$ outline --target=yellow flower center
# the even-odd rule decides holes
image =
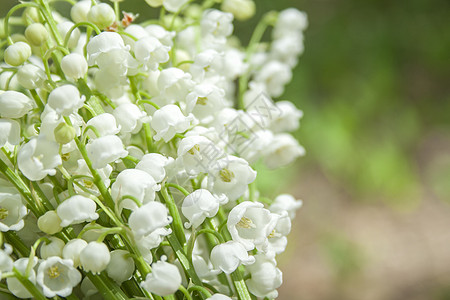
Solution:
[[[196,103],[200,105],[205,105],[207,104],[207,100],[209,100],[205,97],[198,97],[197,101]]]
[[[84,185],[88,188],[92,188],[94,184],[93,183],[92,181],[84,179],[83,181]]]
[[[53,266],[48,269],[48,273],[49,277],[53,279],[59,277],[60,275],[59,269],[58,266]]]
[[[242,228],[247,228],[247,229],[251,228],[255,228],[256,226],[252,221],[252,220],[246,217],[242,217],[240,221],[235,225]]]
[[[189,150],[188,149],[188,153],[192,154],[190,155],[195,155],[195,151],[199,152],[200,150],[200,149],[199,145],[195,145],[194,147]]]
[[[223,169],[219,172],[221,180],[228,183],[229,182],[235,177],[234,173],[229,170],[225,168],[226,169]]]
[[[9,213],[9,212],[6,208],[0,207],[0,220],[2,220],[8,217]]]
[[[65,154],[61,154],[61,156],[62,160],[67,161],[68,161],[70,157],[70,153],[63,153]]]

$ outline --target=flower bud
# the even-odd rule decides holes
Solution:
[[[88,20],[87,16],[91,7],[91,1],[89,0],[85,0],[78,2],[71,7],[70,15],[72,19],[75,23],[83,22]]]
[[[101,29],[104,29],[112,25],[115,20],[115,13],[112,7],[109,5],[105,3],[101,3],[92,7],[88,14],[88,20],[96,25]]]
[[[88,244],[81,252],[80,257],[80,261],[82,266],[85,271],[94,273],[99,273],[106,269],[110,261],[111,257],[108,247],[103,243],[93,241]]]
[[[50,243],[46,244],[46,243],[42,244],[40,250],[40,255],[42,259],[45,259],[52,256],[56,256],[61,257],[62,255],[62,251],[65,245],[63,241],[61,239],[54,237],[49,237]]]
[[[75,129],[71,126],[65,123],[66,122],[61,122],[54,130],[54,134],[56,142],[60,144],[66,144],[73,140],[76,134]]]
[[[34,46],[40,46],[48,39],[49,35],[46,28],[40,23],[33,23],[27,27],[25,31],[25,35],[28,41]]]
[[[61,225],[60,227],[61,220],[57,214],[56,211],[52,210],[48,211],[38,219],[37,224],[39,229],[43,232],[51,235],[60,232],[62,229]]]
[[[111,259],[106,269],[106,271],[109,277],[119,284],[131,278],[132,274],[133,274],[135,269],[135,265],[133,259],[129,256],[129,252],[124,250],[115,250],[111,252]]]
[[[27,43],[23,42],[16,42],[15,44],[11,45],[5,50],[4,57],[4,61],[8,64],[12,66],[18,66],[22,64],[28,60],[32,53],[31,48]]]
[[[40,21],[39,18],[39,12],[37,8],[33,7],[27,7],[24,11],[24,12],[22,16],[24,22],[27,23],[34,22],[38,23]]]
[[[29,89],[36,89],[42,87],[43,84],[46,78],[45,71],[35,65],[31,64],[27,64],[23,66],[22,66],[17,73],[17,79],[21,86],[22,85],[24,88]]]
[[[77,53],[72,53],[62,58],[61,63],[61,67],[65,75],[70,78],[75,79],[75,80],[83,77],[87,73],[88,67],[86,59],[81,55]]]
[[[251,0],[224,0],[222,4],[221,8],[224,12],[228,12],[233,14],[233,15],[237,20],[244,21],[252,17],[255,13],[255,3]]]
[[[76,267],[80,266],[80,256],[81,252],[88,244],[85,240],[81,239],[71,239],[64,247],[62,253],[63,258],[66,259],[71,259],[73,262],[74,267]]]
[[[151,6],[152,7],[157,7],[162,6],[162,5],[164,1],[165,0],[145,0],[147,4]]]

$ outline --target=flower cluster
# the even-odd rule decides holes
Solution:
[[[274,101],[282,95],[303,48],[303,32],[307,26],[307,15],[295,9],[267,13],[256,27],[249,44],[244,47],[233,33],[233,20],[245,21],[256,13],[253,0],[194,1],[184,0],[146,0],[145,9],[161,11],[159,19],[139,20],[138,15],[119,11],[120,0],[114,0],[112,5],[94,0],[66,1],[71,4],[70,16],[63,16],[51,8],[48,0],[34,0],[16,5],[4,19],[4,62],[0,66],[0,227],[1,234],[0,273],[10,293],[19,298],[43,299],[58,296],[70,299],[127,299],[135,297],[149,299],[234,299],[275,298],[283,279],[274,257],[285,250],[292,220],[302,203],[286,193],[271,200],[259,194],[256,186],[254,164],[260,161],[269,168],[281,168],[305,153],[290,133],[298,128],[302,113],[290,101]],[[262,42],[262,36],[268,27],[272,27],[270,41]]]

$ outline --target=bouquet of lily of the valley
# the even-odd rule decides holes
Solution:
[[[307,25],[306,15],[295,9],[267,13],[256,27],[248,45],[243,45],[233,33],[233,18],[242,21],[254,16],[255,4],[252,0],[195,1],[181,0],[147,0],[142,2],[142,9],[159,11],[159,19],[141,20],[137,14],[120,11],[120,0],[104,3],[94,0],[62,0],[70,5],[70,15],[59,14],[52,6],[56,0],[22,1],[11,9],[2,21],[1,31],[0,104],[0,298],[67,299],[238,299],[275,298],[283,279],[274,257],[285,250],[292,220],[302,203],[286,193],[272,199],[259,194],[255,182],[257,174],[252,165],[261,162],[269,168],[283,167],[304,154],[304,150],[289,133],[297,129],[302,113],[291,102],[274,100],[282,95],[303,48],[303,31]],[[267,29],[271,30],[271,40],[263,43],[262,38]]]

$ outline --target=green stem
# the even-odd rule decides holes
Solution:
[[[199,286],[193,286],[188,289],[189,292],[196,291],[202,294],[208,298],[212,296],[210,292],[204,288]]]
[[[39,9],[41,9],[39,5],[38,5],[34,3],[28,2],[26,3],[22,3],[17,5],[10,9],[6,16],[4,20],[4,36],[5,36],[7,40],[9,45],[11,45],[14,43],[12,39],[9,34],[9,23],[10,25],[9,19],[12,15],[13,13],[19,9],[29,7],[33,7]]]
[[[184,196],[188,196],[190,193],[185,189],[181,186],[177,184],[173,183],[166,183],[167,188],[168,187],[172,187],[175,188],[184,194]]]
[[[186,243],[186,237],[185,239],[184,229],[178,209],[175,203],[173,198],[168,191],[165,185],[163,185],[160,192],[169,211],[169,212],[173,219],[171,226],[179,242],[183,245]]]
[[[179,290],[183,293],[187,300],[192,300],[192,298],[189,292],[184,286],[180,285]]]
[[[251,297],[246,285],[246,284],[241,274],[239,268],[232,273],[231,274],[232,281],[238,295],[239,300],[251,300]]]

